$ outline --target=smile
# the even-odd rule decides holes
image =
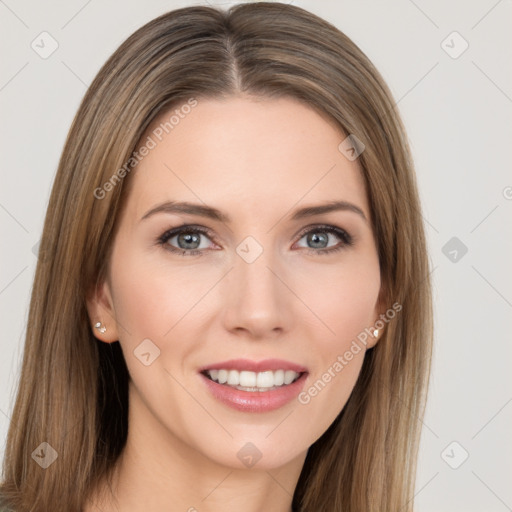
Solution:
[[[284,406],[300,393],[304,386],[308,373],[305,367],[281,360],[269,360],[258,362],[243,360],[233,360],[200,369],[200,375],[211,395],[223,404],[240,411],[247,412],[265,412],[275,410]]]

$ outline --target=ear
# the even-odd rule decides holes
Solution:
[[[382,287],[374,310],[373,317],[373,322],[369,330],[370,334],[367,341],[366,346],[367,349],[373,348],[378,342],[382,337],[387,325],[386,314],[386,295]],[[377,332],[374,335],[374,330]]]
[[[118,332],[115,312],[113,304],[111,288],[106,278],[102,281],[97,283],[88,293],[86,299],[87,308],[92,331],[94,335],[97,339],[106,343],[110,343],[118,341]],[[99,322],[100,324],[99,328],[95,326]]]

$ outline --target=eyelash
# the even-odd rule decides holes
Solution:
[[[190,234],[202,234],[214,241],[214,236],[208,229],[189,225],[183,225],[176,228],[170,229],[157,238],[157,243],[166,249],[181,256],[193,256],[197,255],[202,256],[204,253],[204,249],[178,249],[168,244],[168,240],[174,236],[185,233]],[[308,254],[323,255],[332,254],[353,245],[354,241],[352,236],[344,230],[335,226],[329,225],[316,225],[305,230],[300,233],[299,240],[309,233],[320,232],[325,232],[334,234],[343,241],[340,245],[327,249],[319,249],[319,250],[304,248]]]

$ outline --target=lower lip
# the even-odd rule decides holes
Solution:
[[[295,398],[300,392],[304,386],[304,384],[308,373],[303,373],[296,381],[288,385],[282,386],[276,389],[262,392],[252,392],[239,390],[230,386],[220,384],[210,379],[201,373],[201,377],[214,397],[223,403],[237,410],[245,412],[266,412],[275,410],[281,408]]]

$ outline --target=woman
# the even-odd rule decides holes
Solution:
[[[336,27],[300,8],[275,2],[238,5],[226,12],[206,7],[179,8],[150,22],[127,39],[102,68],[84,98],[69,133],[50,198],[32,295],[21,378],[7,441],[1,495],[14,511],[177,510],[361,511],[412,510],[416,460],[431,357],[432,319],[428,257],[415,178],[404,131],[387,86],[364,54]]]

